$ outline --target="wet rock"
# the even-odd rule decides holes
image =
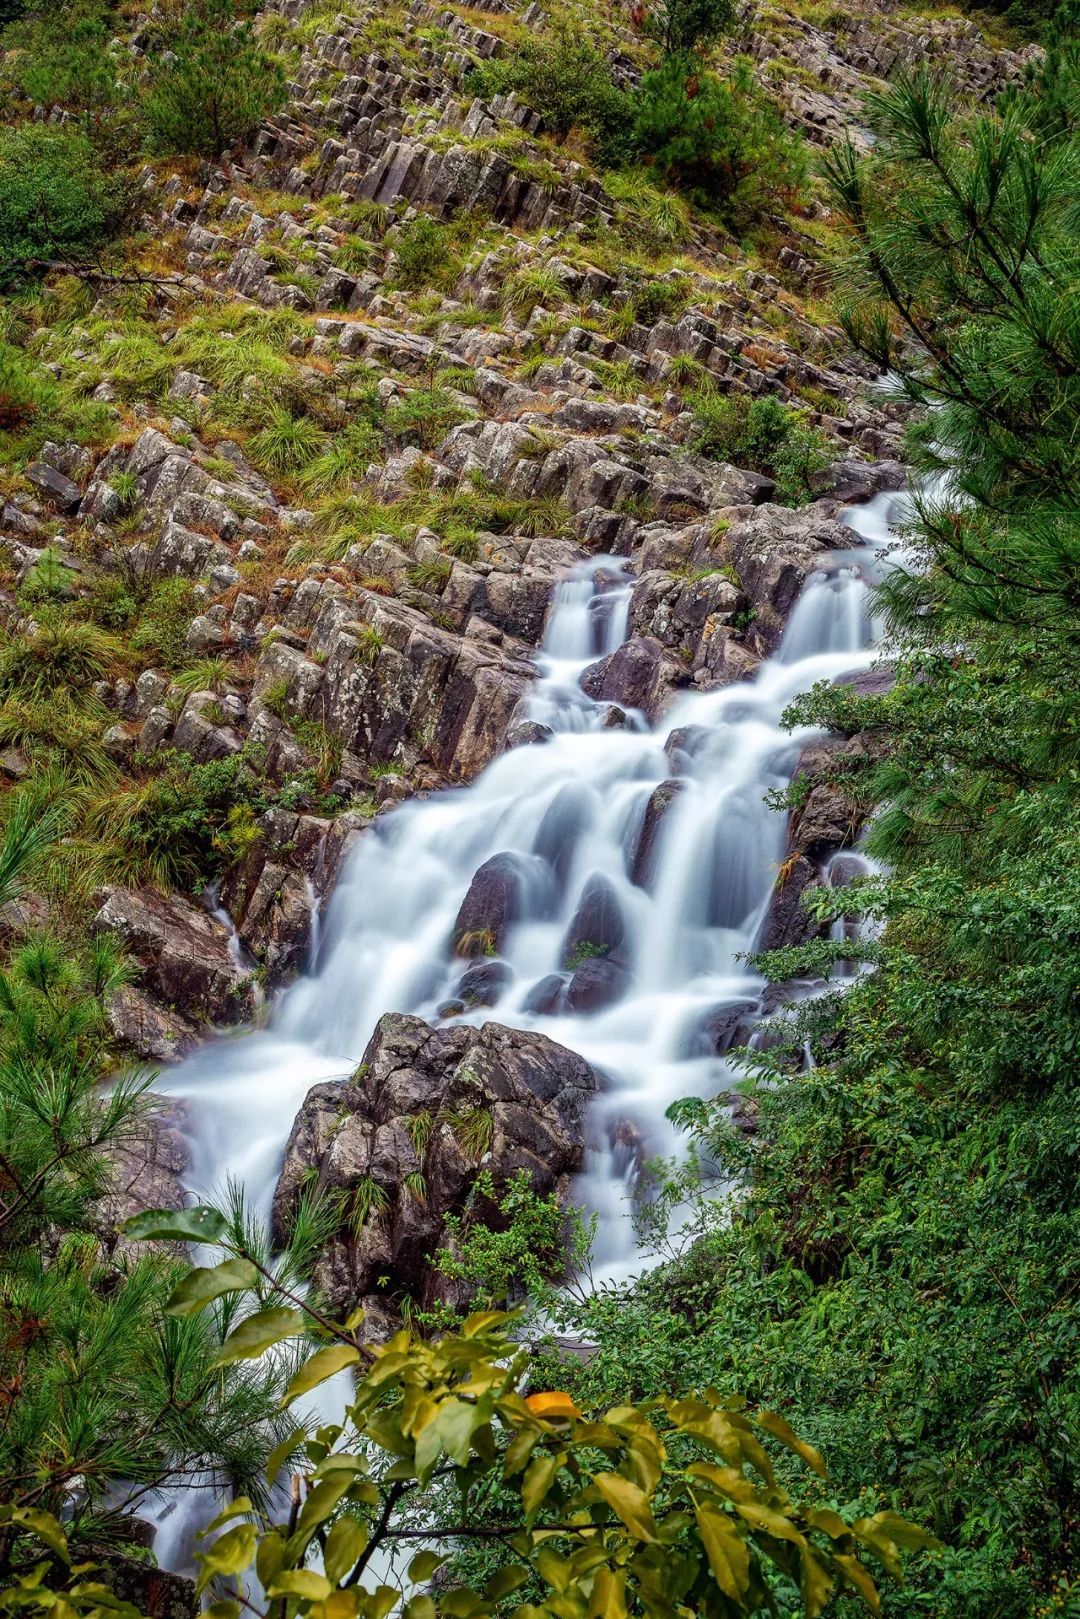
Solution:
[[[583,889],[576,909],[563,940],[562,951],[564,961],[569,961],[586,949],[599,954],[609,954],[620,949],[625,939],[626,926],[620,899],[610,880],[600,873],[589,877]]]
[[[730,1118],[732,1126],[742,1134],[752,1138],[757,1135],[760,1109],[760,1105],[756,1098],[746,1095],[737,1090],[731,1093]]]
[[[499,1188],[523,1170],[538,1193],[563,1193],[583,1162],[586,1112],[601,1083],[598,1075],[582,1058],[543,1036],[488,1023],[479,1029],[463,1025],[434,1029],[419,1019],[390,1013],[381,1019],[354,1079],[318,1085],[309,1092],[292,1129],[272,1207],[276,1238],[286,1235],[302,1188],[312,1184],[338,1193],[353,1212],[353,1226],[330,1239],[315,1267],[315,1278],[338,1309],[370,1299],[375,1318],[392,1323],[396,1298],[406,1294],[423,1309],[442,1299],[464,1304],[461,1288],[432,1272],[431,1258],[445,1243],[445,1218],[466,1209],[481,1160]],[[484,1207],[473,1212],[499,1223],[497,1211]],[[357,1221],[357,1196],[365,1198],[366,1217]],[[384,1277],[391,1278],[391,1292],[382,1291]]]
[[[758,1001],[749,999],[741,999],[715,1007],[704,1015],[699,1026],[699,1036],[705,1043],[709,1053],[718,1056],[723,1056],[735,1045],[745,1044],[753,1025],[753,1017],[758,1008]]]
[[[198,907],[176,895],[167,897],[149,889],[134,891],[107,887],[94,921],[95,931],[114,931],[142,967],[142,986],[184,1018],[197,1023],[234,1021],[251,1013],[251,979],[239,971],[229,951],[228,935],[224,926]]]
[[[804,943],[816,933],[815,925],[802,907],[803,893],[820,879],[816,865],[803,854],[786,863],[782,877],[777,881],[753,948],[756,953],[788,948]]]
[[[455,996],[467,1006],[494,1006],[513,977],[509,964],[500,960],[487,960],[475,964],[467,969],[456,987]]]
[[[536,745],[545,743],[551,739],[553,732],[551,727],[538,721],[524,720],[512,725],[507,733],[506,744],[507,750],[524,745]]]
[[[614,1004],[624,996],[630,986],[630,974],[626,968],[608,958],[600,957],[588,957],[576,967],[566,992],[566,1003],[570,1010],[582,1013],[598,1012]]]
[[[685,785],[684,781],[674,779],[660,783],[650,795],[638,839],[630,872],[631,881],[638,887],[651,889],[656,878],[663,827],[671,806]]]
[[[525,916],[537,914],[537,905],[548,896],[550,880],[541,861],[513,852],[504,852],[491,857],[477,870],[459,910],[453,929],[454,948],[459,954],[476,955],[491,953],[502,948],[510,927]]]
[[[868,500],[876,493],[898,491],[906,485],[908,474],[907,469],[898,461],[887,459],[873,462],[854,460],[846,460],[835,462],[815,479],[815,488],[846,505]]]
[[[686,671],[655,640],[632,636],[612,654],[587,668],[581,677],[581,688],[594,700],[612,702],[624,709],[639,709],[652,721],[656,720],[670,701],[674,689],[687,681]]]
[[[854,853],[837,855],[828,865],[827,875],[829,886],[835,889],[843,888],[868,874],[868,865],[863,857]]]
[[[566,979],[558,974],[549,974],[537,982],[526,998],[524,1005],[524,1010],[541,1015],[554,1015],[562,1009]]]
[[[872,668],[838,676],[834,684],[850,687],[862,696],[882,696],[892,690],[896,682],[895,670],[889,663],[877,663]]]
[[[601,720],[601,728],[605,730],[625,730],[633,728],[633,722],[625,710],[617,704],[611,703],[605,707]]]

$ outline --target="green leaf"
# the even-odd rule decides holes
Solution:
[[[520,1311],[486,1311],[474,1313],[467,1318],[461,1328],[462,1336],[469,1338],[479,1335],[495,1327],[513,1320],[519,1315]]]
[[[361,1359],[359,1350],[354,1346],[343,1343],[336,1343],[316,1352],[300,1367],[289,1383],[281,1402],[283,1407],[300,1396],[309,1392],[347,1366],[357,1363]]]
[[[197,1206],[178,1210],[150,1210],[129,1218],[121,1227],[121,1233],[132,1241],[166,1240],[190,1243],[218,1243],[228,1234],[229,1228],[225,1218],[216,1210],[206,1206]]]
[[[248,1523],[239,1525],[223,1534],[204,1552],[197,1554],[197,1560],[201,1566],[196,1585],[196,1593],[201,1593],[216,1575],[228,1576],[238,1574],[249,1566],[255,1554],[257,1539],[256,1527]]]
[[[11,1510],[10,1516],[13,1521],[20,1524],[34,1535],[66,1564],[70,1564],[70,1559],[66,1536],[59,1522],[50,1514],[43,1510],[29,1507],[17,1506]]]
[[[256,1575],[264,1588],[269,1586],[271,1581],[283,1567],[286,1560],[287,1545],[282,1528],[276,1528],[262,1536],[259,1542],[255,1562]]]
[[[324,1567],[328,1577],[334,1585],[340,1585],[353,1568],[367,1547],[370,1537],[368,1527],[354,1516],[344,1514],[332,1527],[329,1533],[324,1554]]]
[[[258,1280],[258,1272],[247,1259],[233,1257],[214,1267],[197,1267],[181,1280],[173,1291],[165,1306],[166,1312],[178,1316],[193,1316],[215,1299],[227,1293],[252,1288]]]
[[[268,1459],[265,1473],[268,1483],[273,1483],[289,1457],[299,1446],[301,1442],[306,1436],[306,1428],[297,1427],[273,1449]]]
[[[758,1424],[795,1454],[799,1455],[821,1478],[828,1477],[823,1459],[818,1451],[800,1438],[783,1419],[774,1413],[767,1411],[760,1411],[755,1414]]]
[[[543,1436],[539,1430],[522,1429],[512,1439],[505,1453],[503,1463],[503,1473],[505,1478],[509,1478],[524,1468],[535,1446]]]
[[[378,1585],[369,1600],[368,1613],[368,1619],[383,1619],[399,1604],[401,1593],[396,1587],[385,1585]]]
[[[208,1534],[221,1527],[235,1517],[250,1514],[253,1510],[251,1501],[246,1495],[237,1498],[226,1507],[207,1527],[202,1534]]]
[[[404,1610],[404,1619],[436,1619],[437,1611],[434,1603],[430,1596],[421,1593],[412,1597],[406,1604]]]
[[[522,1501],[527,1519],[533,1518],[549,1492],[555,1479],[558,1465],[555,1457],[546,1453],[537,1457],[531,1462],[524,1475],[521,1488]]]
[[[301,1540],[310,1539],[316,1529],[330,1517],[350,1487],[352,1480],[348,1473],[339,1473],[323,1480],[309,1491],[298,1519],[296,1533]]]
[[[635,1537],[646,1542],[654,1542],[658,1537],[657,1528],[649,1504],[648,1498],[638,1485],[616,1473],[598,1473],[593,1481],[603,1498]]]
[[[426,1583],[443,1564],[447,1558],[432,1551],[426,1550],[417,1554],[411,1561],[408,1568],[408,1579],[415,1584]]]
[[[271,1306],[244,1319],[227,1338],[213,1363],[220,1366],[244,1359],[256,1359],[268,1348],[303,1331],[306,1320],[299,1310]]]
[[[498,1570],[489,1578],[484,1587],[484,1595],[487,1600],[497,1602],[521,1587],[529,1578],[529,1569],[521,1564],[509,1564]]]
[[[749,1553],[746,1543],[729,1516],[720,1510],[707,1504],[694,1508],[703,1544],[715,1579],[723,1593],[733,1601],[741,1604],[749,1585]]]

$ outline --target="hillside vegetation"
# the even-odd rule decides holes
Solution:
[[[181,1616],[386,1619],[400,1595],[375,1577],[387,1553],[417,1541],[407,1619],[559,1619],[869,1612],[950,1619],[1077,1615],[1078,1150],[1080,438],[1080,18],[1074,2],[978,7],[669,0],[625,7],[159,0],[157,5],[0,1],[0,1614]],[[888,671],[876,688],[820,686],[789,711],[845,740],[787,790],[795,867],[800,816],[823,793],[881,869],[844,890],[806,886],[807,921],[758,962],[771,983],[816,986],[739,1057],[740,1095],[677,1102],[687,1154],[649,1167],[639,1220],[656,1263],[625,1287],[588,1285],[589,1226],[522,1174],[497,1185],[482,1167],[492,1128],[476,1111],[450,1121],[474,1186],[426,1268],[446,1280],[440,1306],[419,1310],[402,1278],[383,1278],[389,1339],[319,1290],[319,1257],[381,1219],[388,1194],[368,1175],[346,1201],[308,1177],[272,1241],[231,1187],[225,1209],[183,1209],[184,1122],[157,1099],[149,1067],[190,1051],[211,1026],[246,1020],[306,962],[317,907],[371,821],[411,795],[469,781],[513,740],[554,582],[586,554],[616,552],[639,574],[630,629],[649,650],[639,688],[602,695],[657,717],[675,692],[743,679],[770,655],[841,503],[900,483],[903,463],[918,477],[917,514],[879,594]],[[202,1548],[198,1583],[156,1568],[139,1512],[210,1477],[229,1507]],[[342,1422],[321,1427],[303,1401],[335,1372],[358,1379]]]

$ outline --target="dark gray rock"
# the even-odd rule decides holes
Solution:
[[[576,909],[563,940],[562,951],[564,961],[571,959],[583,949],[591,949],[597,953],[606,955],[619,950],[625,939],[626,925],[617,891],[603,874],[594,874],[587,879]]]
[[[659,783],[650,796],[638,838],[630,873],[631,881],[637,886],[650,890],[656,878],[663,827],[671,806],[685,785],[684,781],[673,779]]]
[[[477,870],[458,912],[453,931],[454,947],[460,954],[474,955],[500,950],[510,926],[525,916],[540,914],[550,896],[551,878],[543,861],[513,852],[504,852],[493,856]]]
[[[77,510],[82,498],[80,489],[70,478],[56,468],[43,462],[36,462],[27,468],[24,475],[48,505],[62,513],[69,514]]]
[[[583,1163],[586,1115],[601,1078],[582,1058],[543,1036],[488,1023],[478,1029],[463,1024],[434,1029],[416,1017],[387,1014],[380,1021],[354,1079],[318,1085],[309,1092],[290,1135],[273,1205],[274,1230],[279,1240],[287,1233],[302,1188],[313,1184],[339,1194],[354,1220],[330,1240],[315,1267],[315,1280],[339,1309],[364,1300],[371,1321],[392,1325],[396,1298],[406,1294],[423,1309],[444,1298],[463,1304],[462,1290],[433,1271],[430,1258],[446,1243],[446,1218],[467,1208],[481,1161],[499,1188],[523,1170],[538,1193],[563,1193]],[[355,1198],[364,1193],[368,1216],[357,1223]],[[498,1223],[496,1209],[474,1210]]]
[[[630,974],[625,967],[605,957],[588,957],[577,966],[566,992],[566,1004],[572,1011],[585,1013],[600,1011],[614,1004],[624,996],[630,986]]]

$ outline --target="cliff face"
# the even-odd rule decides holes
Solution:
[[[806,575],[845,541],[838,506],[901,482],[898,411],[867,394],[867,372],[827,313],[825,254],[836,228],[814,182],[788,215],[763,213],[747,246],[690,200],[595,166],[580,138],[557,138],[538,109],[508,93],[474,95],[477,65],[505,60],[548,24],[537,6],[329,8],[271,0],[257,27],[286,63],[288,103],[227,161],[148,166],[141,176],[142,233],[130,243],[124,281],[82,277],[30,302],[16,347],[61,402],[28,457],[13,447],[2,489],[3,610],[10,636],[35,639],[43,594],[107,628],[116,642],[92,689],[92,715],[119,838],[164,839],[156,784],[166,779],[208,834],[155,885],[156,864],[104,851],[97,890],[73,896],[58,879],[39,902],[67,927],[118,930],[143,972],[112,1009],[117,1041],[160,1060],[188,1048],[203,1025],[250,1014],[257,979],[276,986],[302,965],[315,914],[351,844],[376,815],[408,794],[470,779],[504,748],[531,740],[520,719],[555,580],[587,554],[615,553],[637,574],[629,645],[590,674],[590,695],[658,717],[680,687],[710,688],[744,676],[772,649]],[[968,93],[984,97],[1023,70],[1022,57],[987,44],[975,23],[861,1],[840,14],[809,4],[748,12],[716,59],[747,51],[788,124],[818,146],[859,128],[860,98],[886,73],[943,54]],[[701,397],[786,406],[815,446],[794,484],[726,455]],[[647,57],[639,27],[600,15],[582,19],[622,85],[633,85]],[[13,786],[39,768],[33,735],[10,725],[0,766]],[[16,934],[41,913],[29,905],[9,925]],[[139,58],[139,21],[125,44]]]

